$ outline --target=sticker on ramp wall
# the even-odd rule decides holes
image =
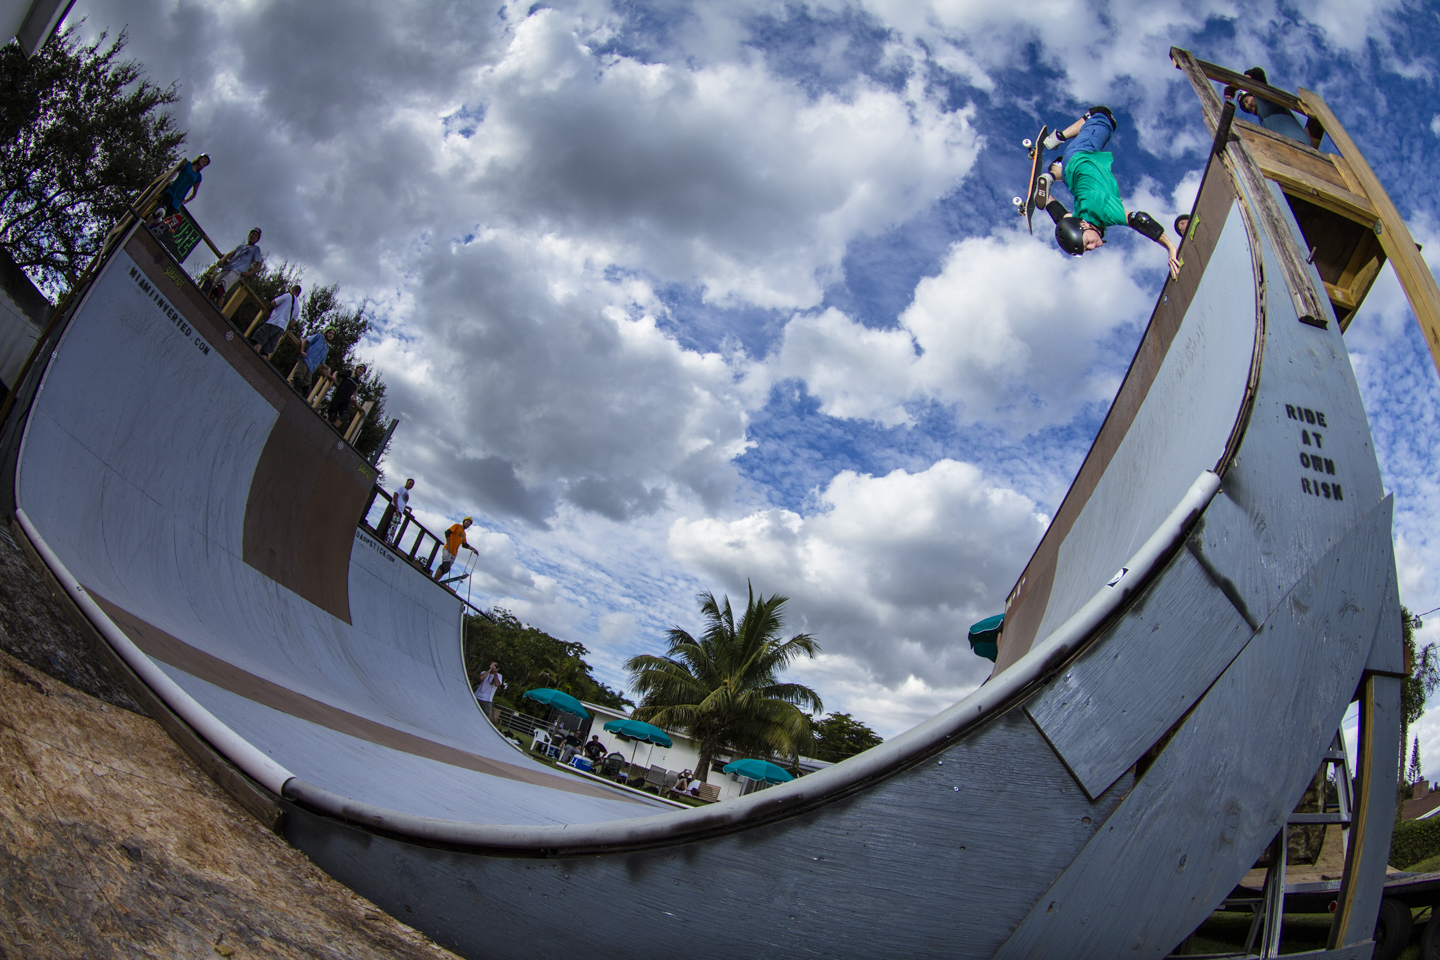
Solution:
[[[160,310],[171,322],[174,328],[184,337],[190,340],[201,353],[206,355],[210,354],[210,345],[185,320],[178,310],[169,303],[154,287],[137,267],[132,265],[128,274],[138,287]]]
[[[1123,567],[1105,584],[1109,587],[1115,587],[1128,573],[1128,568]]]

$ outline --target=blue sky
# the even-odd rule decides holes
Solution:
[[[87,33],[129,26],[130,49],[157,82],[180,82],[180,123],[215,161],[191,210],[222,245],[261,222],[268,254],[305,265],[308,279],[372,301],[382,324],[361,352],[384,371],[400,427],[386,471],[416,478],[415,504],[432,525],[472,512],[482,533],[474,597],[587,647],[604,680],[623,686],[626,657],[659,650],[666,627],[695,628],[697,591],[787,593],[793,629],[815,633],[825,653],[795,673],[841,709],[892,735],[963,696],[989,672],[963,640],[968,623],[997,612],[1090,443],[1140,336],[1165,269],[1159,248],[1126,235],[1079,261],[1024,233],[1010,206],[1028,165],[1019,141],[1101,102],[1116,110],[1115,171],[1128,202],[1167,223],[1193,199],[1207,138],[1192,90],[1166,58],[1171,43],[1238,69],[1262,63],[1278,86],[1318,89],[1343,119],[1431,257],[1440,255],[1431,163],[1440,142],[1436,11],[1402,4],[1063,3],[1025,8],[962,2],[765,3],[344,3],[79,0],[71,16]],[[1388,270],[1348,336],[1396,513],[1403,599],[1416,611],[1440,606],[1435,368]]]

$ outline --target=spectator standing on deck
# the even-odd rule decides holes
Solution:
[[[367,369],[362,363],[353,372],[342,370],[338,372],[336,385],[332,394],[327,411],[327,418],[333,427],[344,432],[343,421],[349,411],[350,404],[358,389],[359,381]]]
[[[183,160],[171,181],[159,196],[159,204],[152,214],[149,222],[153,227],[160,219],[170,217],[180,212],[181,208],[196,197],[202,178],[201,171],[211,162],[208,154],[202,153],[193,160]]]
[[[1293,112],[1286,108],[1246,90],[1231,87],[1225,90],[1227,97],[1236,92],[1239,108],[1258,118],[1260,126],[1273,132],[1311,146],[1310,136]],[[1245,76],[1268,86],[1267,73],[1259,66],[1245,71]]]
[[[328,350],[333,340],[334,332],[331,328],[319,333],[313,334],[304,341],[300,362],[303,364],[311,377],[324,367],[324,363],[328,355]]]
[[[411,512],[409,507],[410,493],[414,486],[415,482],[413,478],[407,478],[403,485],[398,486],[392,491],[390,503],[382,519],[381,527],[387,542],[394,544],[402,518]]]
[[[443,580],[445,576],[457,559],[459,550],[463,548],[478,553],[467,543],[466,532],[473,522],[471,517],[466,516],[461,523],[454,524],[447,529],[445,543],[442,553],[442,559],[435,576],[436,581]]]
[[[220,275],[210,293],[212,299],[217,305],[221,303],[226,291],[243,277],[255,276],[263,269],[264,255],[258,244],[262,234],[261,228],[255,227],[249,233],[246,243],[238,246],[222,256],[217,263],[220,270]]]
[[[285,331],[300,318],[300,300],[301,286],[297,283],[272,301],[272,310],[253,340],[253,346],[262,358],[268,358],[279,343]]]
[[[503,677],[499,672],[497,663],[491,662],[487,670],[481,677],[475,688],[475,695],[478,702],[488,719],[494,722],[493,709],[493,699],[498,690],[504,687]]]

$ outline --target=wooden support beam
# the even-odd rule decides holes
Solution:
[[[1397,209],[1353,141],[1318,94],[1302,88],[1300,94],[1307,114],[1318,118],[1348,164],[1348,169],[1379,213],[1373,228],[1409,300],[1438,370],[1440,370],[1440,288]]]
[[[344,435],[344,439],[353,446],[361,428],[373,409],[375,401],[371,400],[365,402],[356,413]]]
[[[1326,324],[1326,306],[1311,281],[1304,253],[1298,249],[1288,223],[1289,210],[1282,210],[1267,186],[1265,175],[1244,141],[1231,141],[1217,155],[1231,165],[1236,178],[1244,187],[1249,199],[1256,207],[1256,216],[1277,255],[1297,315],[1302,321],[1322,326]],[[1219,97],[1197,61],[1188,51],[1173,46],[1170,51],[1172,60],[1187,76],[1199,97],[1207,124],[1214,136],[1223,120],[1224,110]]]
[[[1327,294],[1334,305],[1347,310],[1354,310],[1357,305],[1355,300],[1348,289],[1326,282],[1324,284]]]
[[[1176,67],[1185,73],[1201,102],[1203,116],[1212,136],[1217,130],[1222,114],[1221,99],[1212,86],[1199,66],[1199,62],[1186,50],[1173,46],[1170,51],[1171,58]]]
[[[1196,66],[1208,78],[1232,86],[1238,87],[1285,108],[1303,113],[1308,117],[1312,116],[1299,97],[1282,89],[1261,82],[1221,66],[1206,61],[1195,59]]]
[[[1377,210],[1359,190],[1349,166],[1340,158],[1322,154],[1290,138],[1280,136],[1246,121],[1236,121],[1235,128],[1266,176],[1282,184],[1287,192],[1367,226],[1372,225],[1377,217]]]

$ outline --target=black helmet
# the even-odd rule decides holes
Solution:
[[[1082,221],[1078,218],[1073,216],[1065,216],[1057,222],[1055,232],[1057,242],[1063,250],[1073,256],[1080,256],[1085,252],[1083,232],[1084,228]]]

